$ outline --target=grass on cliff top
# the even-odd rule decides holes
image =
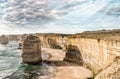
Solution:
[[[69,36],[69,38],[84,38],[97,39],[107,40],[114,41],[120,41],[120,30],[103,30],[99,31],[88,31],[81,33],[79,33]]]

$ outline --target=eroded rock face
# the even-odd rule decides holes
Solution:
[[[75,63],[81,65],[83,64],[83,60],[79,49],[77,46],[69,45],[67,49],[66,55],[65,56],[64,61]]]
[[[0,43],[3,44],[7,44],[9,42],[8,38],[4,35],[0,36]]]
[[[55,39],[52,39],[48,38],[48,43],[50,46],[50,48],[57,49],[62,49],[62,47],[57,43]]]
[[[27,36],[23,43],[23,47],[22,60],[23,63],[32,64],[37,64],[41,62],[42,61],[41,54],[41,43],[39,37],[32,35],[28,35],[30,36]]]
[[[94,78],[97,79],[120,79],[120,56],[119,56],[117,57],[116,57],[114,61],[111,65],[101,72]]]

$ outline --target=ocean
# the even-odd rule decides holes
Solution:
[[[38,65],[33,65],[21,64],[22,59],[21,61],[21,59],[22,49],[19,49],[19,43],[15,41],[12,41],[10,42],[6,45],[0,45],[0,79],[49,79],[48,75],[53,73],[55,70],[54,66],[55,68],[55,66],[44,63],[42,63]],[[42,53],[42,57],[45,58],[46,58],[49,56]]]

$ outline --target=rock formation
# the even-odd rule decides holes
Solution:
[[[83,64],[83,61],[80,51],[77,46],[69,45],[67,49],[66,55],[65,56],[64,61],[66,61],[74,63],[81,65]]]
[[[55,39],[48,38],[48,43],[50,46],[50,48],[57,49],[62,49],[62,47],[57,43]]]
[[[22,43],[19,43],[19,45],[18,49],[22,49],[23,45],[22,47]]]
[[[68,48],[69,49],[69,46],[67,45],[71,45],[69,44],[76,46],[76,48],[78,48],[80,52],[79,52],[82,56],[83,61],[85,65],[89,68],[96,74],[97,74],[102,70],[103,70],[107,67],[112,63],[113,63],[113,59],[117,56],[120,56],[120,30],[113,30],[109,31],[111,30],[106,31],[102,30],[104,31],[99,31],[87,32],[75,34],[70,35],[68,34],[69,35],[55,34],[36,34],[40,39],[43,47],[49,48],[51,47],[50,44],[51,44],[50,40],[48,41],[49,38],[55,40],[54,42],[55,42],[62,47],[62,49]],[[69,50],[67,50],[66,56],[64,60],[68,61],[73,60],[72,56],[73,55],[75,60],[73,61],[77,61],[78,63],[78,59],[76,60],[77,57],[74,56],[77,56],[70,53],[68,53],[68,52],[73,49],[71,49]],[[54,46],[55,48],[57,47],[55,46]],[[73,48],[72,46],[71,48]]]
[[[120,56],[116,57],[113,63],[104,70],[97,75],[95,79],[120,79]]]
[[[41,62],[42,61],[41,54],[41,42],[39,38],[39,37],[32,35],[28,35],[30,36],[27,36],[23,43],[23,47],[22,60],[23,63],[32,64],[37,64]]]
[[[9,42],[8,38],[4,35],[3,34],[0,38],[0,43],[3,44],[7,44]]]

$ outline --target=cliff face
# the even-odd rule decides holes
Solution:
[[[69,40],[68,46],[69,44],[76,45],[78,47],[81,53],[84,63],[85,63],[90,66],[91,69],[96,73],[101,70],[105,68],[111,63],[113,62],[113,60],[116,56],[120,56],[120,52],[119,54],[120,48],[120,42],[118,41],[106,41],[97,39],[81,38],[69,38],[68,42]]]
[[[101,71],[105,70],[108,66],[113,66],[116,64],[111,64],[114,62],[118,62],[116,61],[112,61],[118,56],[120,56],[120,39],[119,41],[120,36],[118,35],[120,35],[120,31],[114,32],[108,32],[110,31],[106,32],[108,33],[104,32],[98,33],[100,32],[94,33],[85,33],[73,35],[66,36],[58,35],[48,35],[50,34],[46,35],[39,35],[39,37],[42,41],[42,43],[46,42],[45,46],[46,45],[50,45],[49,43],[55,42],[59,45],[64,47],[62,48],[67,48],[66,56],[64,60],[71,62],[80,63],[81,63],[81,59],[84,64],[85,65],[91,69],[95,74],[97,74]],[[75,47],[79,50],[80,56],[78,56],[78,50],[77,52],[74,48]],[[120,67],[117,63],[116,66],[114,67],[120,68]],[[108,70],[104,72],[107,74],[108,74],[109,70],[109,67]],[[71,47],[69,51],[69,45],[75,46],[73,47]],[[99,76],[95,79],[102,79]],[[103,79],[111,79],[109,78],[103,77]],[[116,72],[117,76],[120,72]],[[117,78],[111,78],[114,79],[119,79]],[[101,74],[101,75],[105,75],[103,74],[105,73]],[[112,76],[115,74],[111,74]],[[75,53],[72,53],[73,52]]]
[[[85,64],[95,73],[97,73],[102,70],[103,70],[107,67],[112,63],[113,63],[114,58],[118,56],[120,56],[120,52],[119,54],[120,48],[120,41],[119,39],[120,31],[109,31],[105,32],[107,31],[103,32],[83,33],[74,35],[64,36],[64,37],[60,35],[49,35],[49,34],[45,36],[42,36],[43,40],[44,43],[45,39],[44,41],[45,37],[47,39],[46,42],[50,42],[48,41],[49,37],[51,39],[55,39],[53,40],[57,42],[57,44],[58,44],[62,46],[64,47],[62,48],[66,48],[70,45],[77,47],[80,52],[82,58],[84,63]],[[66,56],[65,60],[67,58],[72,60],[70,54],[68,56],[68,52],[66,52]],[[41,40],[41,36],[39,36]],[[75,60],[77,58],[76,56]],[[78,61],[80,61],[79,58]]]
[[[120,56],[118,56],[118,58],[117,56],[112,64],[109,65],[111,66],[109,66],[104,70],[98,74],[95,78],[96,79],[120,79]]]
[[[113,60],[116,56],[120,56],[120,52],[119,54],[120,48],[120,41],[115,39],[115,41],[112,37],[108,38],[110,37],[108,36],[114,36],[112,35],[108,33],[103,33],[102,34],[96,33],[98,34],[96,37],[96,34],[91,34],[91,33],[89,34],[85,34],[84,36],[84,34],[69,36],[70,37],[66,36],[58,35],[51,34],[39,35],[40,40],[41,39],[43,46],[44,47],[51,47],[50,44],[52,43],[56,43],[65,49],[66,48],[70,45],[75,46],[79,49],[81,55],[85,64],[87,64],[96,74],[99,71],[104,69],[113,62]],[[117,36],[118,34],[114,34],[115,37],[115,35]],[[106,34],[107,34],[109,35],[107,36]],[[92,36],[94,37],[91,37]]]
[[[65,49],[67,44],[67,36],[66,35],[54,34],[40,34],[36,36],[39,36],[40,40],[41,40],[42,44],[43,47],[56,48],[61,49]]]
[[[91,69],[94,73],[98,73],[100,71],[105,69],[110,65],[112,64],[110,63],[116,62],[112,60],[118,56],[120,56],[120,30],[116,30],[118,31],[104,31],[98,32],[100,31],[96,32],[87,32],[79,34],[71,35],[52,34],[37,34],[36,33],[37,37],[38,35],[41,41],[42,47],[46,47],[53,48],[55,44],[55,47],[58,46],[62,47],[62,49],[67,49],[65,48],[69,49],[69,44],[70,45],[71,45],[77,48],[78,51],[79,49],[80,57],[80,58],[77,58],[77,56],[75,55],[79,53],[77,52],[72,48],[70,48],[70,51],[68,50],[66,53],[65,61],[66,60],[74,62],[77,62],[82,60],[80,59],[81,57],[85,65]],[[75,52],[77,53],[76,54],[74,53],[74,54],[71,52]],[[97,77],[96,79],[101,79]],[[72,54],[73,55],[75,56],[73,58]],[[24,36],[20,36],[23,37],[22,40],[24,37]],[[108,78],[104,78],[102,79],[106,79]],[[119,65],[118,68],[120,68]]]
[[[25,35],[6,35],[6,37],[7,37],[9,41],[24,41],[25,37],[29,35],[27,34],[23,34]]]

